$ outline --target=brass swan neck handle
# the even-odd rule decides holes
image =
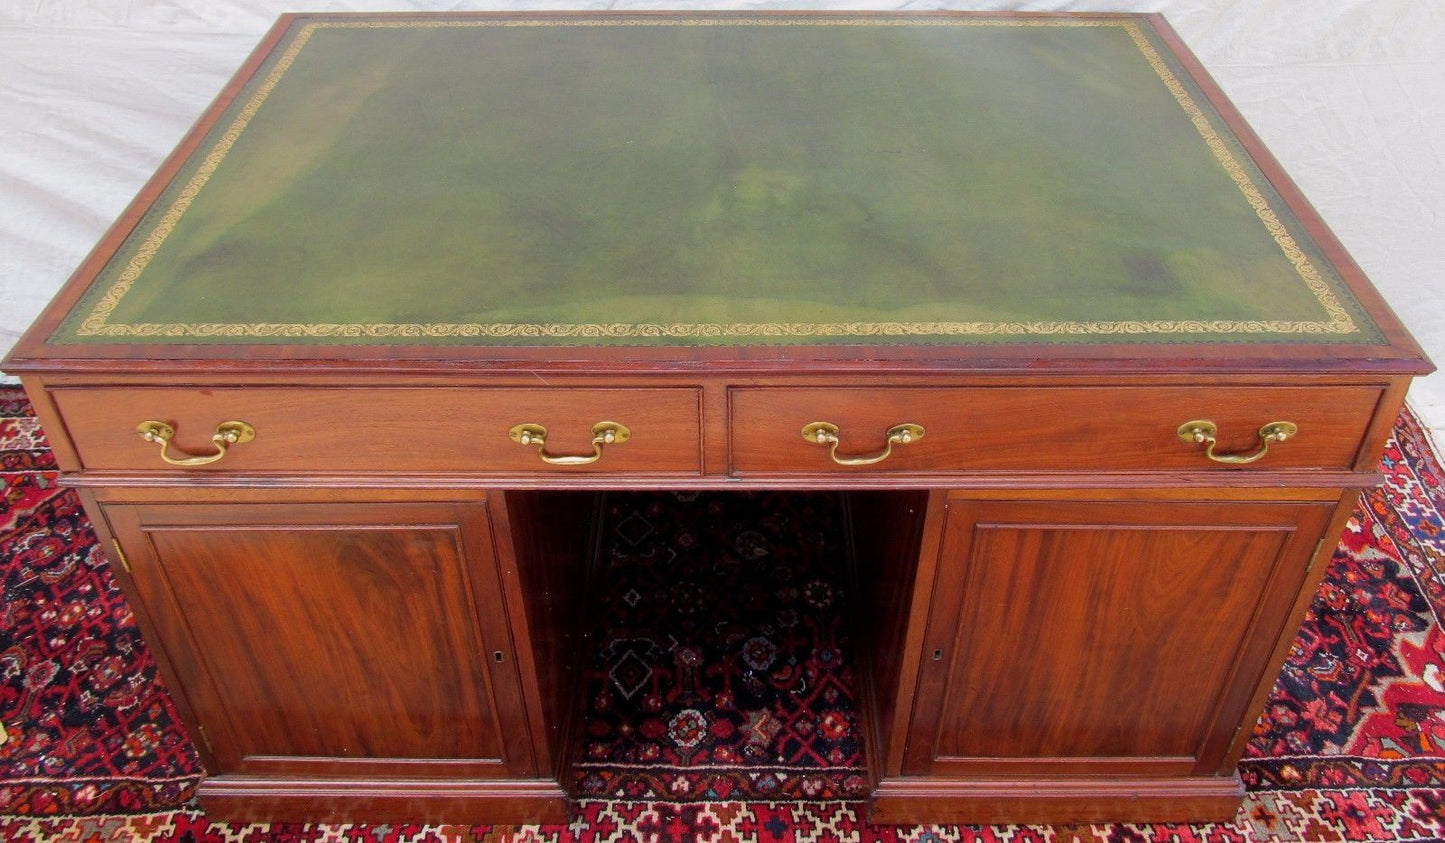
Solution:
[[[172,425],[160,421],[148,420],[139,424],[135,430],[146,442],[159,443],[161,459],[171,465],[186,467],[200,466],[216,462],[225,457],[231,446],[248,442],[255,438],[257,432],[250,424],[240,421],[228,421],[220,423],[212,437],[217,453],[205,455],[185,455],[177,457],[171,455],[170,446],[176,430]]]
[[[922,426],[910,423],[897,424],[886,431],[886,443],[883,451],[876,454],[864,456],[839,456],[838,449],[840,442],[839,429],[836,425],[826,422],[813,422],[803,427],[801,433],[805,440],[828,447],[831,459],[837,464],[847,466],[863,466],[879,463],[891,456],[894,445],[907,445],[922,438],[925,432]]]
[[[630,438],[631,432],[624,424],[608,421],[600,421],[592,427],[592,439],[593,453],[589,455],[554,455],[546,452],[546,428],[539,424],[526,423],[516,425],[510,429],[509,436],[513,441],[526,446],[535,446],[539,457],[543,462],[553,465],[573,466],[595,463],[602,457],[604,446],[624,443]]]
[[[1264,425],[1258,430],[1259,447],[1254,452],[1243,454],[1216,454],[1218,426],[1211,421],[1205,420],[1195,420],[1181,424],[1176,433],[1182,441],[1205,445],[1205,456],[1215,462],[1235,465],[1252,463],[1265,457],[1271,443],[1282,443],[1298,434],[1298,427],[1295,423],[1287,421],[1275,421]]]

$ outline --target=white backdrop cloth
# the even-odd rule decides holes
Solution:
[[[1164,12],[1436,361],[1445,364],[1445,0],[1113,0],[1109,2],[975,2],[965,5],[874,2],[635,3],[567,2],[456,3],[439,0],[192,0],[0,0],[0,355],[7,351],[236,69],[278,14],[287,11],[350,11],[500,9],[924,9],[945,8]],[[1445,434],[1445,373],[1417,381],[1409,400],[1437,435]]]

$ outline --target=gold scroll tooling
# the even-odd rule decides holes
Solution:
[[[518,19],[328,21],[304,23],[257,88],[206,153],[200,164],[77,329],[80,336],[179,338],[414,338],[560,339],[853,338],[971,336],[1194,334],[1342,334],[1359,332],[1359,327],[1269,204],[1261,190],[1136,22],[1107,19],[873,18],[621,18],[522,20]],[[1329,318],[1322,321],[1249,320],[967,321],[720,323],[123,323],[108,321],[114,311],[315,32],[327,28],[532,27],[542,26],[984,26],[1123,27],[1187,116]]]

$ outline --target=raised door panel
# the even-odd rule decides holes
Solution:
[[[127,553],[132,575],[211,749],[213,774],[292,776],[518,777],[532,774],[532,759],[500,592],[497,566],[484,504],[251,505],[239,510],[217,505],[108,506],[105,513]]]
[[[1215,775],[1304,578],[1310,553],[1332,510],[1325,504],[952,501],[949,506],[904,773],[919,775],[974,776],[1109,774],[1184,776]]]

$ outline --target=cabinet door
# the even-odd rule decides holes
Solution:
[[[497,560],[485,503],[349,503],[345,504],[107,505],[104,513],[128,559],[133,581],[165,652],[199,723],[211,774],[325,777],[485,778],[530,776],[533,765],[502,600]]]
[[[1223,760],[1254,696],[1308,570],[1308,560],[1333,510],[1330,504],[1150,501],[976,501],[959,496],[949,502],[925,640],[922,667],[903,773],[946,777],[1067,775],[1194,776],[1228,775]]]

